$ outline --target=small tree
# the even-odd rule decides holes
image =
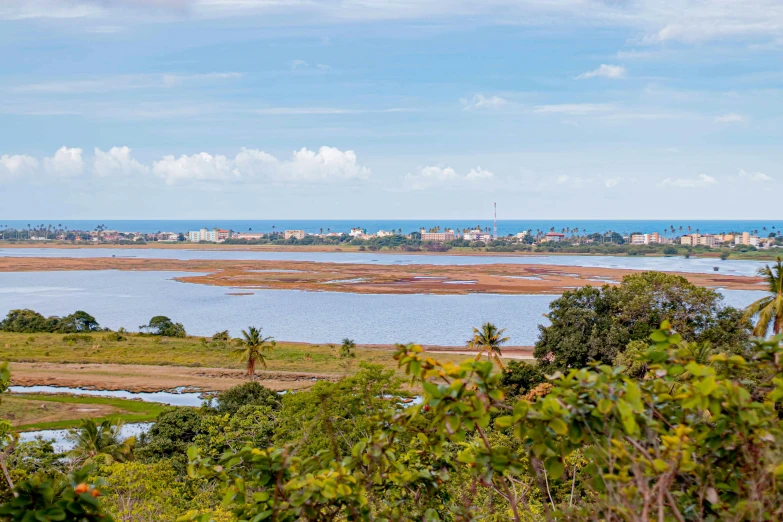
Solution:
[[[340,364],[343,369],[344,374],[347,373],[351,365],[352,360],[356,357],[355,351],[356,347],[356,343],[352,340],[348,338],[343,339],[343,340],[339,350],[338,356],[340,360]]]
[[[182,338],[186,337],[186,332],[184,326],[180,323],[175,323],[169,318],[165,316],[154,316],[147,325],[141,325],[139,330],[147,330],[150,334],[171,337],[175,337]]]
[[[502,354],[501,345],[508,341],[509,337],[503,337],[505,329],[498,329],[493,323],[485,323],[479,328],[473,328],[473,338],[467,342],[467,347],[478,350],[476,357],[478,361],[485,352],[488,360],[496,362],[502,369],[503,365],[501,359]]]
[[[264,352],[275,348],[276,344],[272,337],[263,337],[261,334],[261,329],[251,326],[246,330],[242,330],[243,338],[238,340],[240,347],[232,351],[233,356],[246,364],[247,374],[251,380],[255,380],[255,369],[257,363],[261,363],[264,368],[267,368],[266,359]]]

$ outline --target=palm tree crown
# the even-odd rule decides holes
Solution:
[[[245,362],[248,375],[251,379],[255,379],[255,370],[256,364],[260,362],[265,369],[267,365],[264,353],[267,349],[275,348],[276,344],[272,337],[263,337],[261,334],[261,329],[252,326],[242,332],[244,338],[239,340],[240,347],[232,351],[233,356],[243,362]]]
[[[783,325],[783,263],[778,255],[776,264],[771,267],[768,265],[759,270],[758,274],[765,279],[770,295],[760,299],[748,306],[745,312],[744,319],[749,320],[758,316],[753,333],[758,337],[765,337],[771,325],[775,335],[779,334]]]
[[[488,360],[496,362],[502,369],[503,365],[501,359],[502,352],[500,346],[508,341],[509,337],[503,337],[505,329],[499,329],[491,323],[484,323],[480,329],[473,327],[473,338],[467,342],[467,347],[479,350],[475,360],[480,360],[482,354],[486,353]]]
[[[80,464],[100,458],[109,463],[116,462],[123,462],[132,458],[132,451],[135,444],[135,436],[123,440],[121,436],[122,421],[118,419],[107,419],[99,423],[93,419],[83,419],[78,427],[70,429],[66,438],[75,444],[69,455],[76,463]]]

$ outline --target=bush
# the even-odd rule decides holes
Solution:
[[[695,286],[683,277],[657,272],[645,272],[624,277],[620,286],[611,287],[607,285],[600,289],[590,286],[567,292],[550,304],[550,326],[539,326],[540,336],[533,353],[544,371],[550,372],[556,369],[581,368],[593,361],[611,365],[616,357],[631,341],[647,339],[663,320],[668,318],[676,330],[688,341],[710,341],[719,350],[742,354],[747,346],[750,332],[750,324],[737,309],[722,306],[723,296],[713,290]]]
[[[76,343],[92,343],[93,337],[89,335],[83,334],[69,334],[62,337],[63,342]]]
[[[234,414],[242,407],[248,405],[267,406],[275,410],[280,408],[281,404],[280,396],[276,393],[254,381],[243,384],[238,385],[217,394],[215,401],[214,412],[221,414]]]
[[[141,325],[139,330],[145,330],[154,335],[170,337],[182,338],[186,337],[186,332],[184,326],[180,323],[174,323],[172,320],[165,316],[154,316],[147,325]]]
[[[121,342],[126,340],[126,337],[119,332],[108,332],[103,338],[107,341]]]

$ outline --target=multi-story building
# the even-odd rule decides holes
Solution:
[[[259,233],[248,232],[244,233],[239,233],[232,236],[236,239],[251,240],[258,240],[263,238],[267,235],[264,233]]]
[[[423,228],[420,231],[422,241],[431,241],[440,242],[451,241],[457,238],[456,237],[454,230],[449,230],[442,232],[426,232]]]
[[[350,229],[349,235],[352,237],[360,237],[364,235],[366,235],[366,230],[358,227],[357,227]]]
[[[288,239],[293,238],[295,239],[300,240],[304,239],[306,234],[304,230],[286,230],[284,233],[284,239]]]
[[[685,235],[680,238],[680,244],[686,246],[695,246],[699,244],[700,234],[696,233],[693,234]]]
[[[488,242],[494,240],[491,234],[483,232],[479,229],[475,229],[470,231],[463,234],[463,239],[467,241],[477,241]]]
[[[230,231],[216,228],[211,230],[204,228],[197,231],[189,231],[187,234],[188,241],[193,242],[221,242],[230,237]]]
[[[548,232],[545,236],[544,241],[547,242],[560,242],[564,240],[565,238],[565,234],[560,233],[556,232]]]
[[[391,231],[379,230],[376,235],[380,238],[381,237],[386,237],[396,235],[394,231]]]
[[[745,245],[757,247],[759,246],[759,237],[750,235],[750,232],[744,232],[740,235],[737,235],[734,240],[734,245]]]
[[[178,241],[179,234],[172,232],[159,232],[156,236],[157,241],[166,242],[174,242]]]
[[[639,245],[656,244],[661,243],[661,236],[656,232],[649,234],[632,234],[630,237],[630,243],[635,245]]]

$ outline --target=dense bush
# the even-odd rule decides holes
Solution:
[[[100,326],[94,317],[83,311],[77,311],[72,314],[61,318],[56,316],[45,317],[39,313],[29,309],[18,309],[9,311],[4,321],[0,321],[0,330],[9,332],[22,333],[81,333],[99,331]]]
[[[180,323],[174,323],[172,320],[165,316],[155,316],[150,320],[148,324],[139,326],[139,330],[146,331],[154,335],[169,337],[183,338],[186,337],[186,332],[184,326]]]
[[[664,319],[668,319],[676,330],[688,341],[710,342],[717,350],[742,354],[747,347],[750,331],[750,322],[742,320],[742,312],[734,308],[722,306],[722,296],[716,291],[694,285],[683,277],[657,272],[646,272],[625,277],[620,286],[588,287],[566,292],[550,304],[549,326],[539,326],[540,336],[535,346],[534,354],[542,368],[558,369],[586,367],[592,360],[609,365],[630,341],[646,340]]]

